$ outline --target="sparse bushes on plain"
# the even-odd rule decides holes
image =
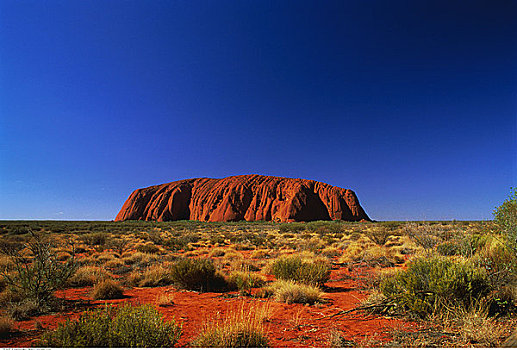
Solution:
[[[123,288],[116,281],[109,279],[101,281],[94,286],[91,296],[95,300],[119,299],[124,297]]]
[[[69,348],[76,347],[86,348],[91,347],[115,347],[119,348],[138,347],[150,347],[154,348],[161,347],[173,347],[181,335],[181,326],[174,321],[166,322],[158,311],[150,305],[144,305],[136,307],[128,305],[117,307],[110,307],[84,312],[78,320],[65,322],[59,325],[56,330],[45,333],[37,346],[58,348],[63,347]]]
[[[311,258],[303,257],[300,255],[289,255],[280,257],[274,260],[270,267],[271,273],[278,279],[291,280],[314,285],[323,285],[330,277],[331,265],[327,259],[321,258]]]
[[[228,287],[227,283],[223,276],[218,272],[212,260],[204,258],[183,258],[174,263],[171,267],[171,279],[181,288],[205,292],[210,291],[219,291],[227,289]]]

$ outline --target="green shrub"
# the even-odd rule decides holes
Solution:
[[[471,262],[442,257],[432,257],[430,258],[417,258],[409,263],[407,270],[397,272],[394,276],[388,277],[380,283],[381,290],[385,296],[392,300],[400,307],[422,317],[439,312],[449,305],[460,305],[468,307],[490,292],[489,284],[485,270],[474,267]]]
[[[212,260],[205,258],[183,258],[174,263],[171,268],[171,278],[178,286],[185,289],[194,290],[205,292],[210,291],[221,291],[227,289],[228,286],[226,281],[222,275],[218,272],[214,265]]]
[[[64,347],[68,348],[77,347],[97,347],[116,347],[120,348],[135,347],[173,347],[181,335],[181,326],[174,321],[168,322],[164,321],[161,314],[149,304],[136,307],[129,305],[125,305],[117,308],[110,307],[84,312],[78,320],[65,322],[59,325],[56,330],[45,333],[37,346],[42,347]]]
[[[508,247],[513,250],[515,256],[517,257],[517,188],[513,188],[510,197],[504,201],[502,205],[496,208],[494,212],[494,221],[499,227],[506,240]]]
[[[329,279],[330,275],[331,266],[327,259],[321,258],[304,258],[298,255],[291,255],[278,258],[271,264],[271,272],[277,279],[292,280],[308,284],[322,285]]]
[[[306,285],[292,281],[280,280],[275,282],[266,288],[266,293],[272,295],[278,301],[284,302],[289,304],[294,303],[309,304],[313,304],[316,302],[321,301],[322,291],[318,287]]]
[[[123,289],[116,281],[109,279],[105,279],[94,286],[91,297],[95,300],[119,299],[124,298]]]

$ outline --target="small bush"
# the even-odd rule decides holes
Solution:
[[[284,302],[289,304],[294,303],[309,304],[313,304],[316,302],[321,301],[322,291],[318,288],[314,286],[310,286],[295,282],[291,281],[280,280],[275,282],[266,288],[273,297],[278,301]]]
[[[401,307],[423,318],[428,315],[442,311],[446,306],[459,304],[467,307],[487,295],[490,290],[485,270],[475,268],[470,262],[441,257],[432,257],[430,258],[418,258],[409,263],[407,270],[397,272],[394,276],[386,278],[380,285],[383,294],[397,303]]]
[[[25,244],[23,251],[13,246],[2,246],[3,253],[9,257],[14,266],[15,273],[11,273],[4,271],[0,272],[6,284],[25,298],[35,301],[39,306],[47,306],[53,297],[53,293],[67,283],[68,279],[73,275],[78,267],[73,256],[65,262],[60,262],[54,250],[54,244],[48,240],[44,240],[41,236],[32,234],[31,240]]]
[[[136,307],[129,305],[125,305],[117,308],[108,307],[83,313],[78,320],[61,323],[56,330],[45,333],[37,346],[42,347],[63,347],[67,348],[78,347],[84,348],[89,347],[116,347],[120,348],[135,347],[173,347],[181,335],[181,326],[174,321],[168,322],[164,321],[161,314],[149,304]]]
[[[171,268],[171,279],[181,288],[205,292],[210,291],[219,291],[227,289],[228,286],[223,276],[218,272],[213,263],[212,260],[204,258],[196,258],[192,259],[184,258],[177,261]]]
[[[94,287],[91,295],[94,300],[120,299],[124,297],[123,289],[115,280],[107,279],[98,283]]]
[[[210,321],[205,324],[202,331],[191,344],[192,347],[211,348],[260,348],[268,346],[268,342],[264,328],[263,323],[269,312],[268,306],[256,307],[252,307],[246,310],[243,305],[240,309],[232,312],[223,319]]]
[[[291,280],[309,284],[322,285],[329,279],[331,267],[330,263],[325,258],[304,258],[299,255],[291,255],[289,256],[284,256],[276,259],[271,266],[271,273],[278,279]]]

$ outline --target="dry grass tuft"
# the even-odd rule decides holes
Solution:
[[[254,348],[267,347],[268,342],[264,325],[264,321],[268,319],[270,314],[269,304],[255,304],[247,308],[243,304],[239,309],[229,312],[223,318],[218,314],[215,319],[206,322],[201,332],[198,336],[190,345],[194,347],[201,347],[206,348],[210,347],[225,348],[239,348],[250,347]]]
[[[155,302],[158,306],[163,307],[174,305],[174,295],[171,293],[164,293],[157,296]]]
[[[278,301],[290,304],[292,303],[311,304],[322,301],[323,292],[317,287],[291,281],[279,280],[264,288],[266,289],[266,294],[272,294],[274,299]]]
[[[111,277],[109,273],[101,267],[93,266],[81,266],[76,272],[70,279],[68,283],[69,286],[77,287],[88,286],[92,286],[101,281]]]

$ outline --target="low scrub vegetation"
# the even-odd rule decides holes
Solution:
[[[89,347],[99,348],[106,347],[126,348],[131,347],[150,347],[154,348],[161,347],[173,347],[181,334],[181,326],[174,321],[167,322],[163,320],[162,315],[150,305],[144,305],[136,307],[128,305],[117,307],[110,307],[84,312],[78,320],[70,321],[60,324],[56,330],[45,333],[37,346],[58,348],[63,347],[67,348],[80,347],[84,348]]]
[[[454,259],[436,256],[431,258],[424,257],[415,259],[408,264],[407,270],[399,271],[393,276],[386,278],[381,284],[381,290],[384,295],[396,303],[397,307],[407,310],[421,317],[425,317],[432,314],[443,311],[446,307],[459,304],[466,308],[489,294],[490,290],[489,282],[485,271],[474,266],[471,262],[461,259]]]

